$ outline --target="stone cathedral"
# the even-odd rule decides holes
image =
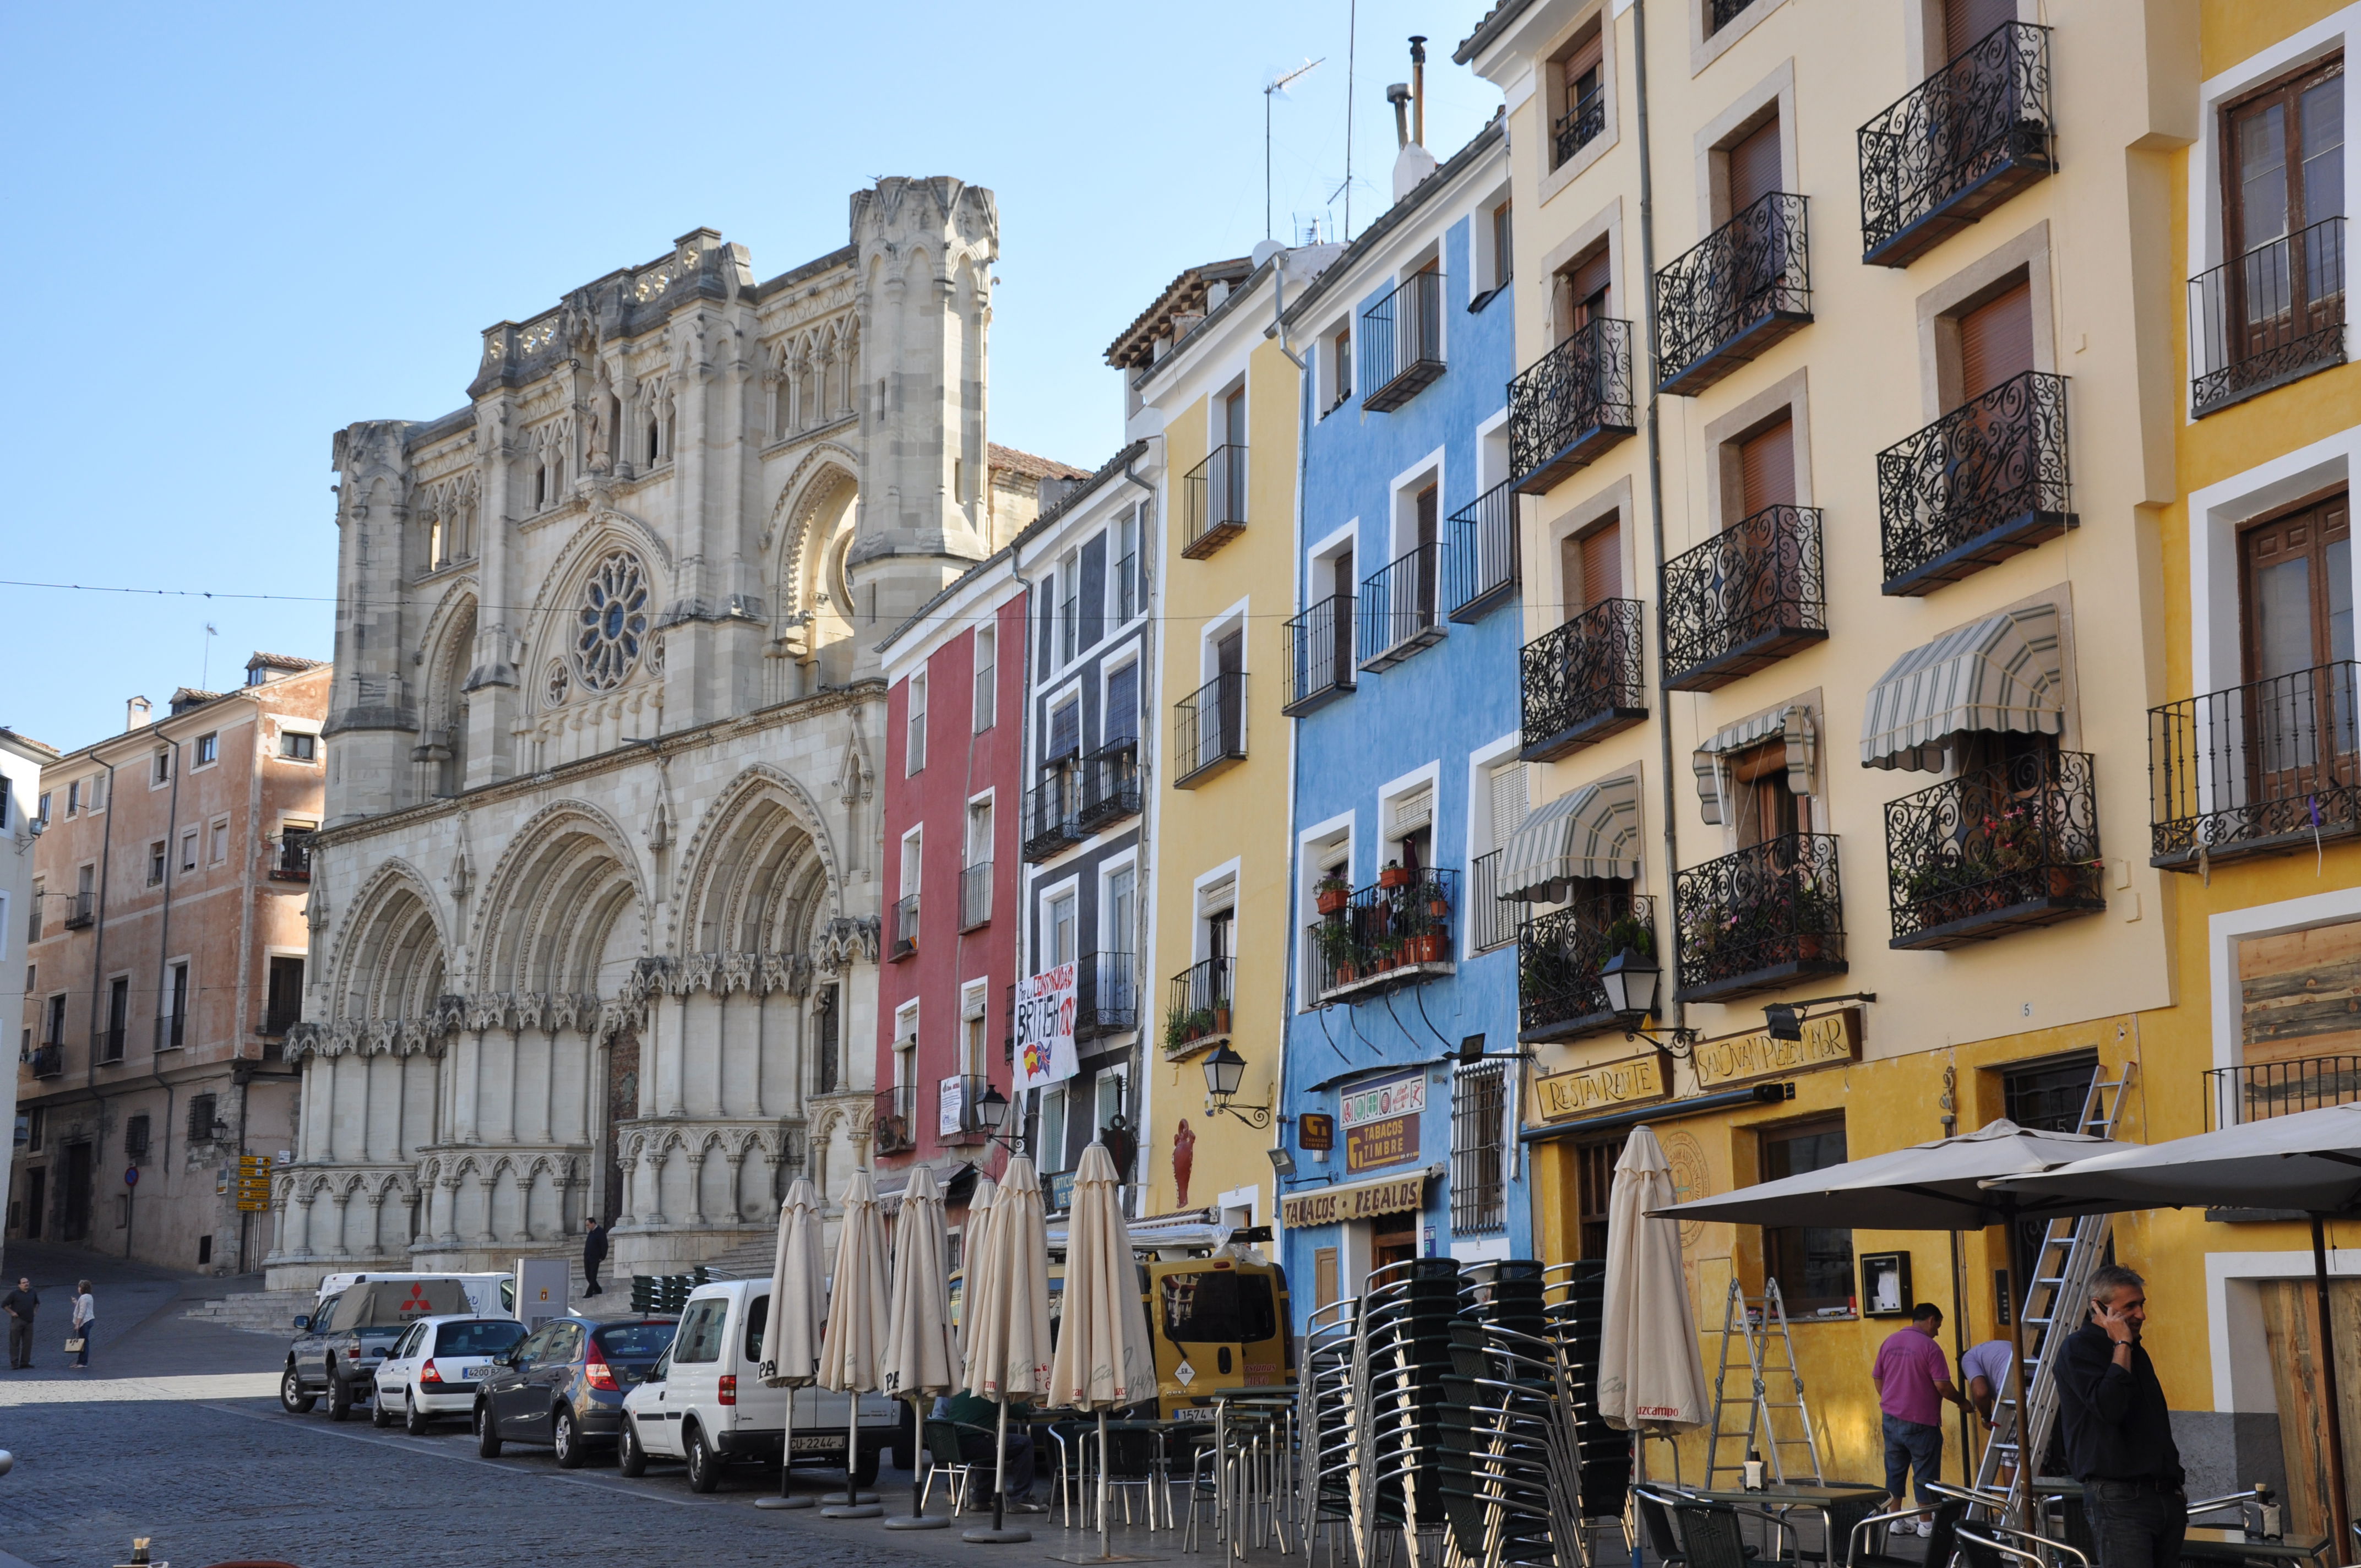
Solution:
[[[465,404],[434,420],[356,422],[335,436],[339,605],[325,824],[313,856],[304,1022],[288,1042],[303,1072],[294,1159],[276,1173],[273,1288],[359,1268],[506,1269],[520,1254],[566,1250],[593,1212],[612,1223],[614,1272],[675,1272],[770,1234],[785,1181],[804,1173],[832,1197],[867,1157],[881,899],[878,788],[885,702],[873,645],[969,565],[996,550],[1038,512],[1039,480],[1067,471],[987,444],[986,346],[997,236],[993,193],[950,178],[887,179],[851,196],[850,244],[764,281],[745,249],[701,228],[651,262],[607,274],[529,319],[489,327]]]

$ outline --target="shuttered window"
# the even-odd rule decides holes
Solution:
[[[1780,191],[1783,183],[1778,119],[1775,115],[1728,149],[1729,216],[1736,216],[1764,196]]]
[[[2016,18],[2017,7],[2015,0],[1946,0],[1944,10],[1946,60],[1955,60],[2000,26]]]
[[[1491,769],[1488,782],[1490,802],[1492,848],[1504,847],[1527,817],[1529,806],[1526,764],[1520,761],[1500,764]]]
[[[1389,836],[1398,838],[1415,829],[1431,825],[1433,817],[1434,794],[1433,785],[1429,784],[1398,799],[1393,805],[1392,818]]]
[[[1080,749],[1080,702],[1070,701],[1055,708],[1051,718],[1049,747],[1044,762],[1052,762],[1079,754]]]
[[[1972,400],[1988,390],[2034,368],[2033,340],[2029,282],[2021,280],[2005,293],[1965,314],[1960,321],[1963,400]]]
[[[1782,416],[1775,423],[1741,441],[1739,451],[1741,482],[1741,517],[1751,517],[1770,507],[1795,504],[1794,434],[1791,417]]]
[[[1102,725],[1103,745],[1111,747],[1136,740],[1138,733],[1138,664],[1131,662],[1112,673],[1108,678]]]
[[[1566,619],[1570,620],[1606,600],[1622,596],[1620,521],[1611,521],[1565,542],[1563,566],[1565,577]]]

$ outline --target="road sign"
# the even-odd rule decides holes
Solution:
[[[238,1211],[247,1212],[268,1212],[270,1206],[270,1175],[273,1163],[268,1156],[247,1155],[239,1157],[236,1182]]]
[[[138,1168],[135,1166],[126,1168],[124,1179],[126,1186],[136,1186],[138,1179]]]

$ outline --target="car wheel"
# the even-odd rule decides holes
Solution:
[[[308,1414],[314,1407],[317,1397],[302,1392],[300,1376],[291,1362],[283,1372],[280,1395],[283,1410],[291,1415]]]
[[[431,1417],[428,1412],[413,1397],[407,1398],[404,1428],[409,1436],[419,1437],[429,1435]]]
[[[552,1431],[555,1457],[560,1468],[574,1469],[584,1467],[589,1457],[588,1448],[582,1437],[571,1409],[560,1408],[554,1414]]]
[[[879,1472],[882,1452],[880,1448],[862,1445],[858,1451],[858,1456],[850,1474],[850,1482],[852,1488],[869,1487],[875,1484]],[[858,1431],[851,1435],[850,1441],[859,1442]]]
[[[502,1451],[502,1442],[498,1433],[489,1403],[479,1400],[473,1409],[473,1424],[479,1455],[488,1458],[498,1458]]]
[[[626,1478],[636,1478],[645,1475],[649,1457],[636,1434],[634,1419],[626,1411],[623,1415],[618,1452],[618,1470]]]
[[[395,1417],[389,1401],[381,1389],[373,1393],[370,1408],[370,1420],[373,1428],[385,1429],[394,1424]]]
[[[719,1457],[713,1452],[702,1430],[692,1426],[684,1435],[684,1446],[688,1483],[693,1492],[711,1493],[719,1486],[721,1466]]]
[[[353,1399],[348,1387],[331,1371],[328,1376],[328,1414],[330,1420],[340,1421],[346,1420],[353,1407]]]

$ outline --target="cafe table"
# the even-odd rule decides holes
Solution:
[[[1800,1509],[1817,1513],[1824,1526],[1824,1557],[1831,1562],[1843,1556],[1843,1544],[1857,1521],[1879,1510],[1889,1496],[1882,1483],[1768,1483],[1760,1490],[1733,1487],[1680,1487],[1691,1495],[1780,1516]]]

